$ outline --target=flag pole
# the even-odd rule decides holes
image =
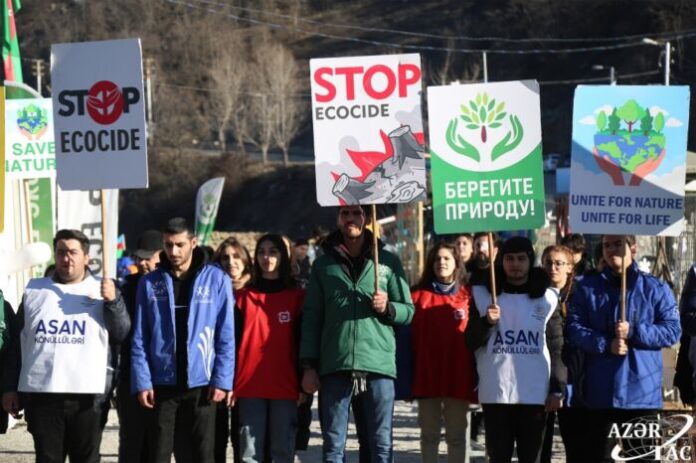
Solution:
[[[109,255],[107,243],[108,239],[107,234],[107,224],[106,201],[106,192],[105,188],[100,190],[101,204],[101,223],[102,245],[102,275],[105,280],[109,277],[108,273],[107,268],[109,264]]]
[[[627,271],[625,263],[626,257],[626,245],[627,243],[625,238],[623,238],[622,243],[623,251],[622,249],[621,264],[622,268],[621,273],[621,283],[620,306],[620,321],[625,323],[626,319],[626,285],[626,275]]]
[[[487,235],[488,246],[489,258],[489,269],[491,285],[491,292],[492,304],[495,305],[497,304],[495,268],[494,266],[493,249],[493,239],[492,232],[488,232]]]
[[[377,232],[378,234],[377,226],[378,226],[377,222],[376,205],[372,203],[372,217],[373,253],[374,266],[375,278],[375,293],[379,292],[379,268],[378,241]]]

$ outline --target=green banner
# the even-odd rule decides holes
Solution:
[[[52,246],[52,241],[54,233],[53,206],[53,199],[51,182],[51,178],[42,178],[38,179],[31,179],[25,180],[27,187],[29,212],[31,221],[32,236],[30,241],[34,242],[44,242]],[[44,265],[33,268],[33,277],[42,277],[46,267],[54,262],[50,261]]]

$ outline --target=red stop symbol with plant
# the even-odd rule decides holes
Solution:
[[[110,81],[103,80],[96,83],[89,89],[87,100],[87,109],[90,116],[96,123],[103,125],[108,125],[112,124],[118,120],[123,112],[124,106],[124,98],[120,88],[117,85]]]

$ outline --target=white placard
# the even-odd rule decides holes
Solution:
[[[89,262],[89,267],[96,274],[101,274],[103,265],[103,242],[101,220],[101,191],[97,190],[87,191],[68,191],[58,190],[58,229],[76,229],[81,231],[90,239]],[[118,204],[119,190],[104,190],[106,194],[107,228],[107,248],[109,255],[107,274],[110,278],[116,277],[116,253],[118,222]]]
[[[56,148],[57,178],[59,186],[64,190],[80,190],[126,188],[144,188],[148,186],[146,129],[145,122],[141,47],[139,39],[120,40],[53,45],[51,53],[51,71]]]
[[[424,145],[421,105],[422,92],[420,58],[419,54],[406,54],[339,58],[311,59],[310,64],[317,198],[320,205],[406,203],[424,200],[426,195]]]

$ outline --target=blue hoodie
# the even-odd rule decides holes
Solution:
[[[206,264],[197,270],[192,284],[188,320],[187,356],[188,360],[188,387],[192,388],[209,385],[226,390],[232,389],[235,366],[234,307],[230,278],[217,266]],[[176,360],[176,336],[173,285],[171,276],[161,267],[141,278],[137,292],[135,325],[131,349],[131,389],[133,393],[151,389],[155,386],[175,386],[177,381]]]
[[[594,409],[658,409],[662,407],[662,348],[672,346],[679,340],[681,332],[679,315],[674,297],[668,285],[654,277],[638,270],[634,261],[627,274],[627,291],[626,318],[630,325],[628,340],[629,351],[625,356],[613,355],[610,351],[616,323],[620,317],[620,280],[608,267],[604,272],[587,276],[576,286],[569,309],[567,331],[569,341],[586,353],[584,363],[584,385],[583,396],[586,407]]]

